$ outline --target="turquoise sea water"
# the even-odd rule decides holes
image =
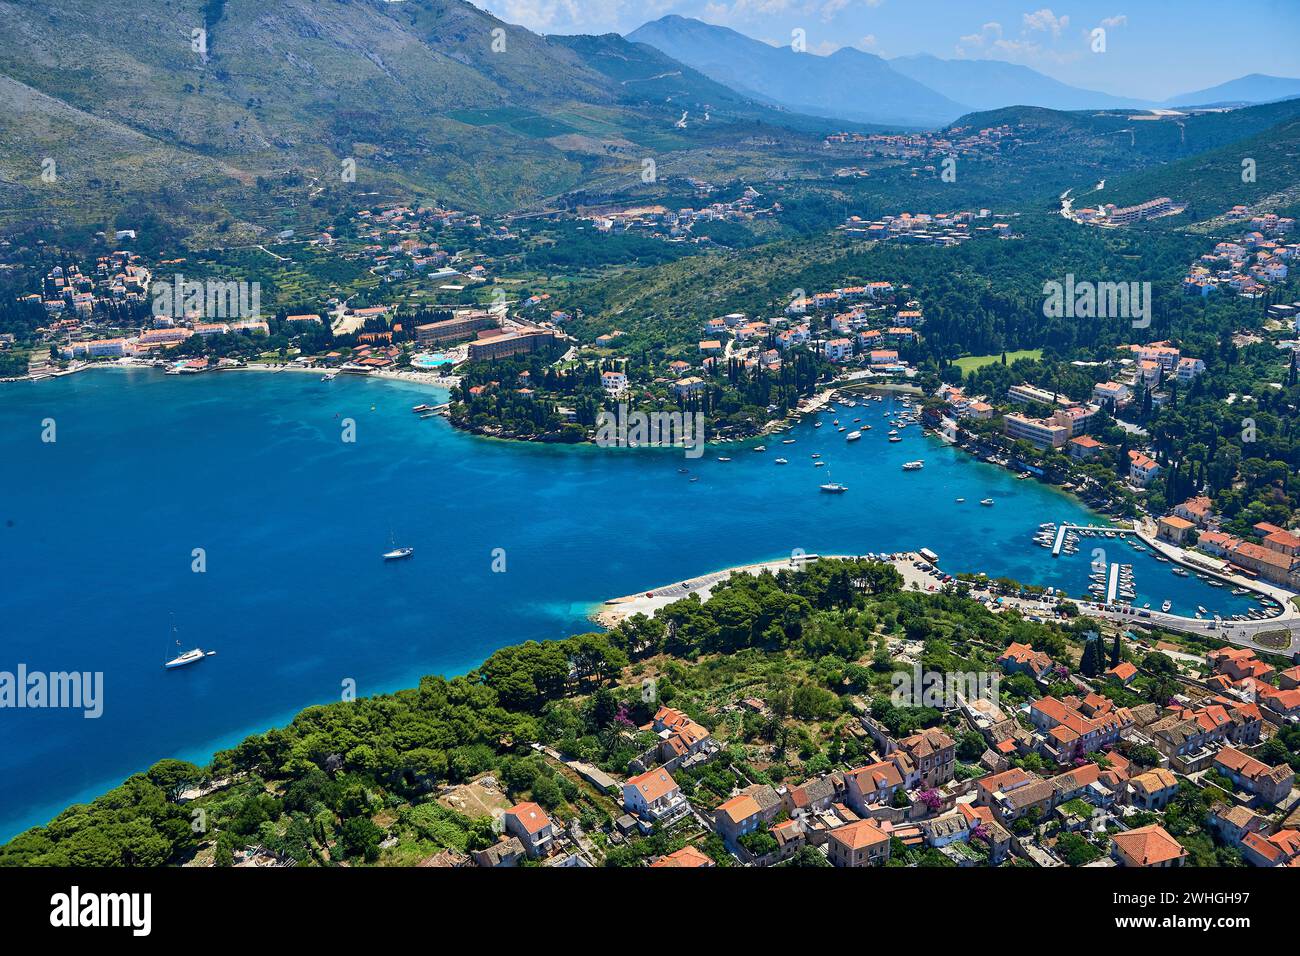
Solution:
[[[678,452],[537,446],[478,439],[411,413],[410,406],[445,396],[407,383],[255,372],[168,378],[153,371],[112,369],[0,389],[0,670],[104,672],[104,716],[85,720],[78,710],[0,710],[0,839],[11,835],[169,755],[201,761],[249,733],[283,723],[304,706],[338,700],[348,680],[360,696],[413,685],[423,673],[463,674],[499,646],[590,630],[584,615],[601,600],[792,552],[859,553],[930,547],[948,570],[979,570],[1083,593],[1092,543],[1072,558],[1054,559],[1030,540],[1041,521],[1089,521],[1086,509],[1057,491],[972,460],[907,427],[899,444],[887,443],[886,404],[869,403],[839,414],[874,426],[853,445],[829,425],[796,427],[792,446],[769,437],[766,455],[735,445],[693,461]],[[1139,600],[1233,612],[1245,605],[1122,545],[1108,545],[1135,568]],[[160,666],[175,650],[168,632],[173,614],[184,646],[216,649],[219,655],[177,672]],[[383,563],[392,534],[417,550],[409,562]],[[850,486],[845,496],[818,493],[827,477]],[[43,420],[54,419],[58,441],[41,442]],[[493,572],[493,551],[505,549],[506,573]],[[205,550],[206,573],[191,571],[197,547]],[[340,440],[347,418],[356,422],[356,442]],[[924,458],[925,470],[904,474],[901,463]],[[821,452],[830,467],[813,468],[811,453]]]

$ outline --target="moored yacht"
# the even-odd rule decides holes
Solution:
[[[185,666],[196,662],[210,656],[215,656],[216,651],[205,651],[200,648],[194,648],[180,654],[163,665],[167,669],[173,669]]]

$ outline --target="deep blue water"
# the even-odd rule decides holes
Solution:
[[[103,671],[104,715],[87,721],[78,710],[0,710],[0,839],[47,819],[70,802],[91,797],[164,756],[205,761],[215,750],[288,719],[303,706],[337,700],[347,679],[361,696],[412,685],[425,673],[463,674],[499,646],[590,630],[584,616],[595,602],[723,568],[791,553],[860,553],[930,547],[948,570],[975,570],[1083,592],[1092,545],[1056,561],[1030,540],[1041,521],[1089,521],[1088,511],[1057,491],[972,460],[909,427],[902,443],[888,444],[881,404],[868,403],[838,416],[874,425],[861,441],[850,445],[831,427],[798,426],[793,446],[770,437],[766,455],[732,447],[689,462],[679,452],[534,446],[479,439],[411,414],[411,405],[443,398],[411,384],[257,372],[168,378],[152,371],[110,370],[0,389],[0,670]],[[1113,542],[1108,547],[1135,566],[1140,602],[1173,598],[1176,605],[1234,612],[1240,602]],[[217,649],[219,655],[184,670],[164,671],[173,614],[184,645]],[[418,549],[412,561],[386,565],[379,559],[392,535]],[[840,497],[817,492],[828,475],[851,489]],[[341,422],[351,416],[357,422],[357,442],[341,442]],[[190,570],[195,547],[206,550],[207,573]],[[45,418],[56,421],[57,442],[40,441]],[[924,471],[903,474],[901,462],[923,457]],[[496,548],[505,549],[506,573],[491,570]],[[810,456],[821,451],[830,466],[814,470]]]

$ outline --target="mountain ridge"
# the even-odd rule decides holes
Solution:
[[[775,47],[725,27],[718,27],[688,18],[672,15],[650,22],[626,35],[629,41],[647,44],[736,90],[802,112],[860,122],[897,126],[942,125],[969,111],[967,107],[892,69],[883,58],[847,46],[828,57],[796,52],[789,47]],[[869,88],[873,95],[870,103],[860,106],[851,98]]]

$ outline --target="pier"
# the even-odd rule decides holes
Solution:
[[[1071,531],[1079,532],[1083,536],[1126,537],[1136,534],[1134,530],[1128,529],[1089,525],[1079,525],[1063,524],[1058,528],[1056,537],[1051,551],[1053,557],[1058,557],[1062,550],[1066,536]]]
[[[1120,565],[1112,562],[1109,566],[1109,573],[1107,587],[1107,604],[1114,604],[1118,588]]]

